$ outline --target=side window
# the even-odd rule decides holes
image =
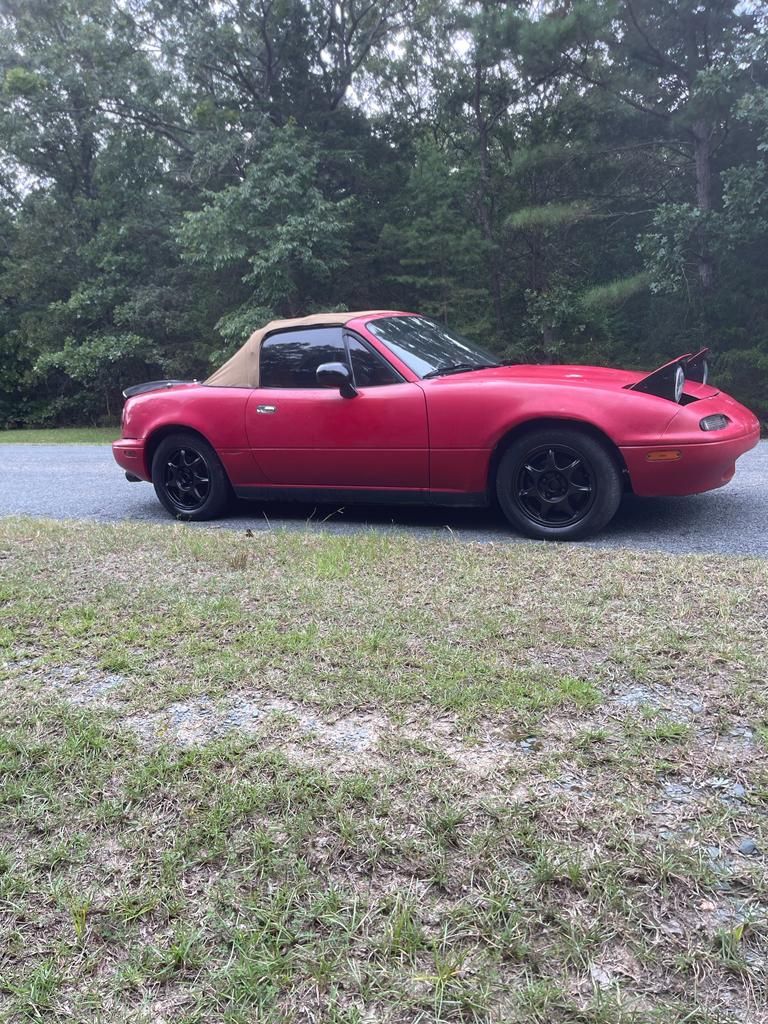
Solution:
[[[262,344],[260,354],[260,386],[267,388],[317,388],[316,371],[319,365],[329,362],[341,362],[348,364],[341,327],[318,327],[281,332],[269,336]]]
[[[376,386],[402,382],[400,375],[381,356],[353,334],[347,334],[347,340],[355,385],[359,387]]]

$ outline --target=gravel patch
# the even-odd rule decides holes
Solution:
[[[295,738],[297,732],[316,739],[323,745],[346,752],[359,753],[376,747],[383,732],[391,727],[382,715],[354,713],[334,720],[326,720],[294,702],[282,698],[247,699],[222,705],[203,697],[198,699],[173,703],[160,711],[145,715],[132,715],[122,719],[122,725],[132,730],[148,745],[164,741],[185,748],[201,746],[236,732],[248,735],[264,735],[279,746]]]
[[[71,666],[55,666],[43,669],[44,683],[57,691],[73,704],[83,706],[102,703],[120,698],[120,691],[126,686],[127,679],[121,674],[100,672],[92,669],[85,670]]]
[[[176,702],[155,713],[128,716],[121,719],[121,725],[131,730],[148,746],[166,741],[183,748],[197,747],[235,733],[261,737],[270,745],[302,759],[312,758],[319,749],[331,754],[337,766],[352,769],[377,762],[397,744],[418,744],[421,750],[447,758],[463,771],[478,779],[487,779],[503,771],[513,761],[534,753],[538,744],[534,738],[504,740],[490,731],[466,738],[457,736],[457,725],[449,720],[420,718],[411,724],[394,723],[386,714],[367,711],[354,711],[339,717],[327,718],[287,698],[250,698],[224,704],[205,698]]]
[[[695,694],[680,692],[676,689],[654,685],[643,684],[632,681],[623,686],[616,686],[608,704],[621,709],[646,710],[651,714],[660,713],[672,721],[686,725],[706,712],[706,705],[703,698]]]

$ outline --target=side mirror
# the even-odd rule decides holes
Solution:
[[[342,362],[331,362],[319,365],[316,371],[316,380],[320,386],[339,389],[341,395],[346,398],[354,398],[358,392],[354,386],[349,368]]]

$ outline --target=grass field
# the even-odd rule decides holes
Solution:
[[[104,526],[0,521],[0,935],[0,1019],[87,1022],[313,1022],[353,1024],[467,1021],[530,1024],[765,1023],[768,974],[768,690],[768,566],[764,561],[585,550],[576,546],[471,544],[377,534],[239,533],[130,525]]]
[[[0,431],[0,444],[8,443],[21,444],[103,444],[110,443],[120,435],[120,429],[117,425],[113,427],[92,427],[46,428],[8,430]]]

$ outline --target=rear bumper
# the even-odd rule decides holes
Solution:
[[[140,439],[126,439],[122,438],[112,443],[113,455],[119,466],[129,473],[146,481],[150,481],[150,474],[146,462],[145,441]]]
[[[722,487],[734,477],[736,460],[758,443],[760,434],[759,425],[755,419],[755,426],[735,437],[729,437],[719,440],[713,439],[697,443],[658,443],[650,446],[624,447],[620,449],[628,470],[634,493],[641,496],[670,496],[695,494]],[[649,461],[649,456],[662,451],[676,451],[680,456],[673,461]]]

